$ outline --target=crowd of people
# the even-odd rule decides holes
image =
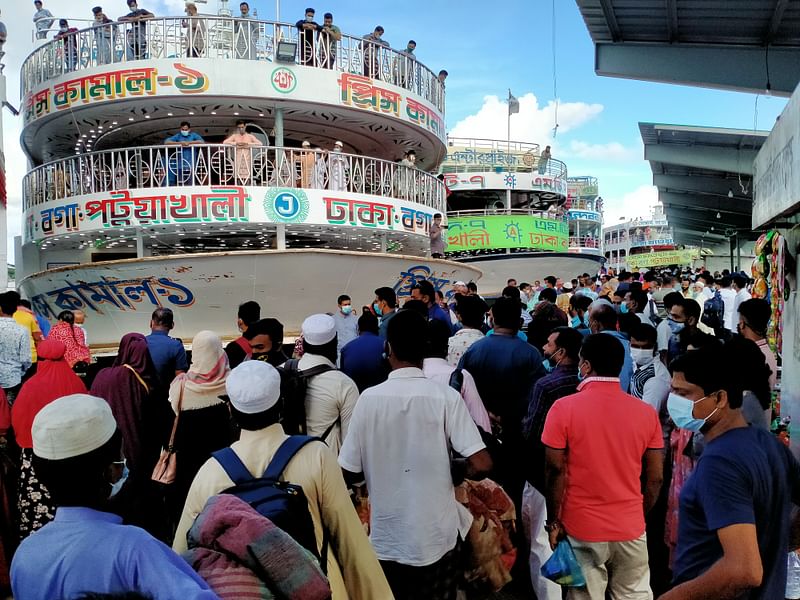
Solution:
[[[241,335],[226,345],[215,331],[196,332],[188,355],[182,341],[171,336],[175,317],[168,307],[154,310],[147,335],[127,332],[111,365],[94,372],[85,333],[70,310],[45,334],[29,304],[13,291],[0,295],[0,427],[6,435],[0,478],[10,508],[2,513],[0,577],[19,599],[96,597],[81,595],[136,593],[151,598],[279,597],[302,598],[456,598],[459,588],[478,593],[463,573],[476,560],[484,519],[496,517],[486,496],[470,496],[480,484],[492,485],[492,499],[505,498],[519,526],[508,530],[512,584],[542,600],[562,598],[563,588],[541,574],[555,547],[568,541],[586,584],[565,589],[569,598],[784,598],[790,547],[791,505],[800,490],[800,467],[790,451],[770,431],[778,365],[765,337],[771,312],[767,301],[749,297],[744,275],[667,272],[583,274],[570,281],[548,276],[531,284],[510,279],[499,297],[483,299],[474,283],[457,282],[447,297],[427,280],[418,281],[401,308],[394,288],[379,287],[371,300],[340,294],[332,311],[307,316],[295,344],[285,343],[283,324],[253,300],[240,304],[235,321]]]

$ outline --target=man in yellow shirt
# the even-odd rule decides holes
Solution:
[[[36,348],[39,342],[44,339],[36,319],[32,311],[19,304],[21,297],[15,290],[8,293],[15,297],[18,307],[13,316],[14,321],[23,327],[29,334],[31,351],[32,365],[29,371],[26,375],[25,380],[35,372],[37,360],[37,353]]]

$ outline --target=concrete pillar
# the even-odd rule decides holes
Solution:
[[[136,232],[136,250],[137,258],[144,258],[144,243],[143,239],[142,230],[138,229]]]
[[[274,135],[274,145],[280,147],[284,145],[284,113],[282,107],[276,107],[275,110]]]
[[[276,235],[276,248],[279,250],[287,250],[286,239],[286,225],[280,222],[277,226]]]

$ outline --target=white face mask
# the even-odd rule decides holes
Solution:
[[[650,364],[654,361],[655,357],[652,350],[650,349],[631,348],[630,351],[631,357],[634,362],[637,366],[642,367],[646,366]]]

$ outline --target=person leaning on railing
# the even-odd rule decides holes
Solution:
[[[197,19],[198,11],[196,5],[192,2],[188,2],[185,7],[185,11],[188,18],[181,21],[181,26],[186,29],[187,57],[200,57],[204,55],[205,49],[206,27],[204,19]]]
[[[112,62],[112,25],[113,21],[107,17],[100,6],[95,6],[92,10],[94,17],[94,21],[92,25],[94,38],[96,49],[96,60],[98,65],[108,64]]]
[[[126,15],[119,18],[119,22],[132,23],[131,27],[126,34],[127,38],[126,59],[131,60],[147,59],[147,26],[146,21],[154,18],[154,14],[144,9],[138,9],[137,0],[127,0],[127,4],[131,12]]]

